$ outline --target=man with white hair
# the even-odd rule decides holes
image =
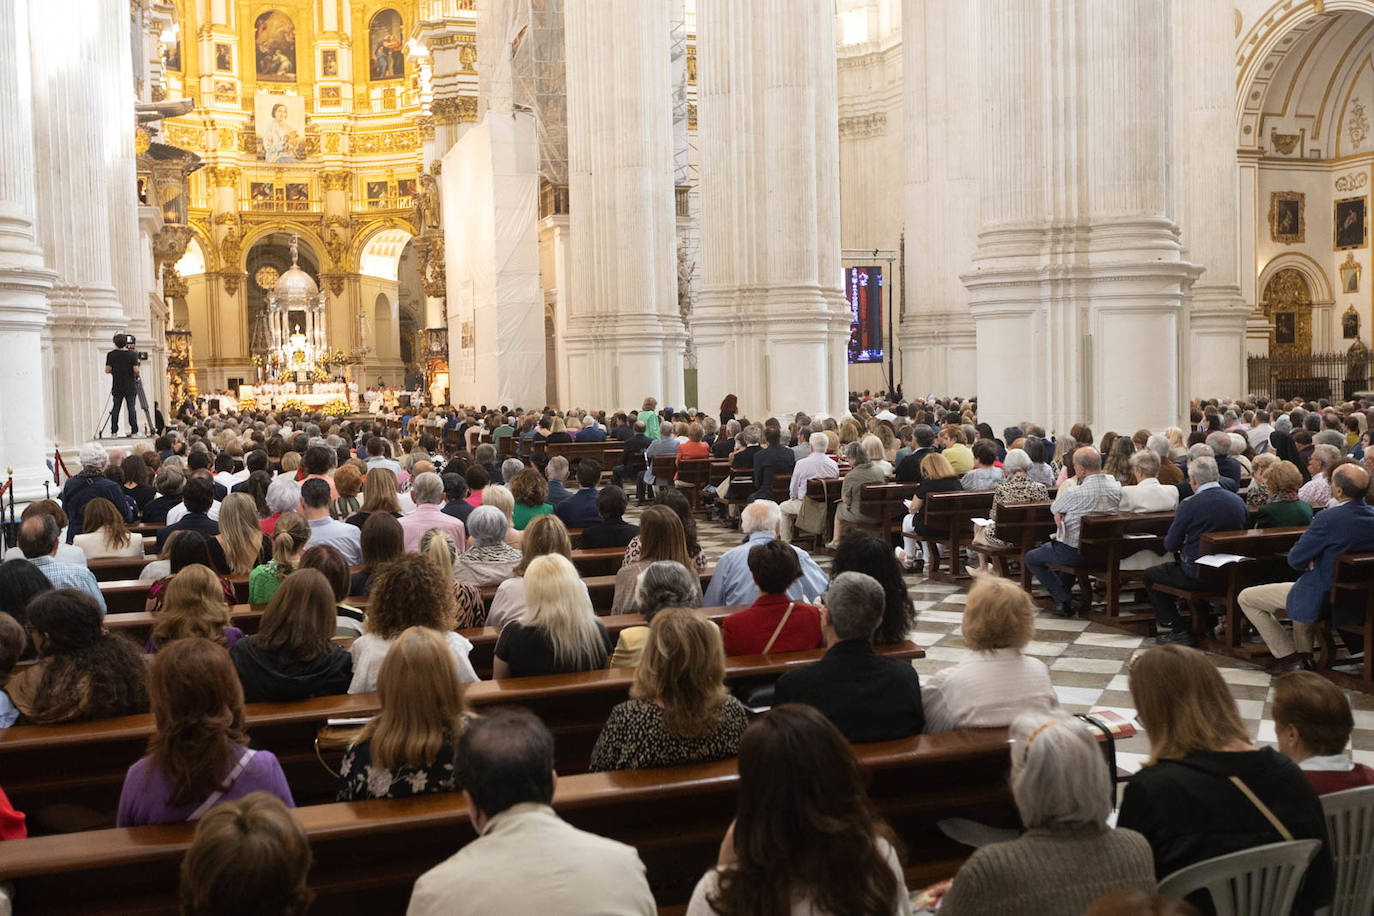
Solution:
[[[1261,409],[1255,411],[1253,424],[1246,434],[1249,443],[1255,454],[1262,454],[1269,450],[1270,446],[1269,436],[1274,431],[1274,427],[1270,424],[1270,415],[1267,410]]]
[[[460,554],[466,547],[466,533],[464,523],[457,518],[442,511],[446,501],[442,477],[436,473],[430,471],[417,474],[409,491],[415,503],[415,511],[400,518],[399,523],[403,531],[405,550],[409,552],[417,551],[421,540],[426,531],[437,528],[451,535]]]
[[[110,501],[129,523],[134,520],[136,511],[134,504],[125,494],[122,487],[104,476],[108,461],[108,454],[103,446],[94,442],[88,442],[81,447],[78,454],[81,470],[79,474],[69,478],[60,495],[60,501],[69,520],[66,541],[71,544],[76,534],[82,533],[82,521],[86,504],[96,498],[104,498]]]
[[[1197,576],[1196,564],[1201,536],[1208,532],[1241,530],[1248,527],[1248,510],[1242,497],[1220,486],[1216,459],[1202,455],[1189,462],[1188,473],[1193,495],[1181,502],[1163,544],[1166,553],[1178,552],[1180,561],[1162,563],[1146,569],[1143,575],[1147,596],[1155,611],[1158,644],[1175,642],[1190,646],[1195,645],[1196,639],[1178,612],[1177,598],[1157,590],[1160,585],[1199,590],[1205,586]]]
[[[582,420],[582,429],[577,433],[575,438],[577,442],[606,442],[607,435],[606,431],[600,427],[594,415],[589,414]]]
[[[566,458],[557,454],[549,459],[546,466],[547,492],[546,502],[556,509],[562,502],[570,498],[572,494],[565,486],[565,482],[569,474],[569,464]]]
[[[809,438],[810,453],[795,463],[789,486],[789,499],[778,506],[781,513],[780,536],[785,541],[792,542],[794,524],[803,507],[809,480],[816,478],[838,478],[838,465],[824,453],[829,442],[824,433],[813,433]]]
[[[522,460],[518,458],[512,457],[504,460],[500,466],[501,474],[501,480],[499,481],[508,485],[520,471],[524,470],[526,466]]]
[[[750,604],[760,595],[748,566],[748,555],[753,546],[777,538],[781,520],[779,505],[769,500],[755,500],[744,509],[741,519],[741,530],[747,539],[742,544],[727,551],[717,562],[715,572],[703,598],[703,607],[711,607]],[[807,601],[821,594],[828,585],[828,577],[807,552],[792,545],[800,563],[802,574],[787,590],[786,594],[792,600]]]
[[[1340,462],[1342,457],[1340,449],[1328,444],[1321,444],[1314,447],[1307,466],[1312,478],[1300,488],[1298,494],[1299,499],[1306,502],[1314,508],[1325,508],[1331,497],[1330,473]]]
[[[1233,444],[1230,433],[1222,432],[1212,432],[1206,438],[1206,443],[1211,449],[1217,465],[1219,476],[1230,479],[1235,482],[1236,486],[1225,488],[1233,490],[1237,489],[1242,476],[1242,468],[1238,461],[1230,455]]]

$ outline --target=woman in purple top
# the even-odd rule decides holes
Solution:
[[[294,808],[294,803],[282,769],[272,753],[247,748],[241,685],[224,648],[205,638],[192,637],[177,640],[159,651],[151,666],[149,689],[156,730],[149,743],[149,753],[128,769],[121,794],[116,826],[125,827],[196,820],[220,801],[235,800],[255,791],[266,791]]]

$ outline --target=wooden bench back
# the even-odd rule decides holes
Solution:
[[[925,498],[924,513],[924,525],[930,539],[946,539],[955,527],[967,540],[973,536],[972,521],[973,517],[986,517],[990,514],[992,505],[992,491],[952,491],[931,493]]]
[[[1142,550],[1162,551],[1162,542],[1174,520],[1173,510],[1147,513],[1088,516],[1081,520],[1079,551],[1084,564],[1089,566],[1114,565],[1122,559]]]

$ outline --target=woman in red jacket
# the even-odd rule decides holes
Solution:
[[[823,643],[819,609],[812,605],[790,600],[785,592],[801,575],[800,563],[793,548],[784,542],[774,539],[755,545],[748,554],[748,567],[761,594],[750,607],[725,617],[721,624],[727,656],[797,651],[819,648]]]

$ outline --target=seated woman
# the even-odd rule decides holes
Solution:
[[[356,742],[347,749],[340,768],[338,801],[350,801],[377,798],[395,798],[461,790],[455,776],[457,744],[470,713],[445,638],[434,629],[418,626],[406,629],[396,638],[379,669],[376,688],[382,710],[365,725]]]
[[[181,866],[180,895],[181,913],[185,916],[221,916],[232,913],[251,913],[257,916],[302,916],[315,898],[307,883],[312,860],[309,840],[281,800],[266,792],[254,792],[237,801],[222,803],[200,819]]]
[[[301,555],[299,567],[303,569],[315,569],[325,576],[330,585],[336,605],[337,614],[334,637],[355,637],[361,634],[364,615],[362,610],[349,604],[351,574],[347,562],[340,551],[332,545],[323,544],[307,548]]]
[[[710,445],[704,441],[705,433],[700,423],[689,423],[687,434],[687,441],[680,444],[676,454],[676,465],[680,467],[682,460],[710,458]]]
[[[270,751],[249,749],[245,729],[244,696],[233,666],[225,649],[205,638],[186,638],[171,644],[154,658],[149,677],[149,691],[156,730],[149,742],[149,753],[129,768],[120,796],[116,826],[125,827],[195,821],[220,802],[238,799],[257,791],[265,791],[294,808],[291,792],[278,760]]]
[[[271,600],[277,590],[291,572],[298,567],[311,533],[311,527],[300,514],[294,511],[283,513],[277,520],[272,538],[273,549],[272,558],[265,564],[255,567],[249,575],[249,604],[264,604]]]
[[[1272,706],[1278,749],[1299,766],[1318,795],[1374,785],[1374,768],[1354,761],[1345,751],[1355,724],[1350,702],[1343,690],[1314,671],[1293,671],[1275,679]]]
[[[523,619],[527,611],[524,575],[530,564],[540,556],[558,554],[571,559],[572,548],[567,529],[561,520],[555,515],[545,515],[534,517],[524,532],[521,559],[514,568],[514,576],[501,582],[493,599],[486,621],[487,626],[499,628],[512,621]]]
[[[841,505],[837,508],[832,541],[828,546],[832,549],[837,547],[845,525],[877,524],[878,519],[863,513],[862,496],[862,486],[871,483],[881,483],[886,479],[881,469],[872,462],[866,448],[861,442],[855,441],[844,446],[843,457],[852,464],[850,471],[845,475],[841,485]]]
[[[961,477],[961,488],[965,491],[978,491],[993,490],[1005,480],[1004,469],[997,466],[998,454],[996,442],[986,439],[979,439],[973,443],[971,449],[974,461],[973,467]]]
[[[650,768],[725,759],[736,755],[749,716],[745,707],[725,690],[725,656],[718,626],[689,608],[667,608],[654,615],[630,692],[631,699],[614,707],[592,750],[590,771]]]
[[[473,645],[468,639],[453,631],[455,609],[452,587],[429,560],[417,554],[408,554],[382,568],[376,576],[364,623],[364,634],[356,639],[350,649],[353,660],[353,676],[347,692],[360,693],[375,690],[380,667],[394,641],[405,630],[414,626],[428,627],[443,635],[458,677],[465,684],[479,679],[468,658]]]
[[[206,539],[201,533],[189,530],[173,531],[165,541],[158,559],[147,564],[139,578],[140,582],[152,580],[144,608],[150,613],[156,613],[160,610],[164,597],[164,593],[173,576],[194,563],[211,568],[211,561]],[[232,605],[237,599],[233,584],[221,575],[220,580],[228,603]]]
[[[626,547],[639,535],[637,526],[626,523],[623,517],[628,505],[628,497],[621,487],[609,484],[597,493],[596,508],[600,522],[583,528],[581,542],[583,549]]]
[[[396,518],[387,513],[376,513],[362,525],[361,540],[362,563],[360,570],[351,573],[349,595],[366,595],[370,593],[372,574],[382,565],[405,554],[404,532]]]
[[[218,521],[219,533],[207,541],[213,568],[222,575],[231,576],[249,575],[256,567],[269,563],[273,556],[273,539],[261,531],[257,509],[252,497],[245,493],[231,493],[222,501]]]
[[[623,565],[616,574],[614,595],[611,614],[623,614],[638,611],[633,602],[638,575],[652,562],[669,561],[680,563],[686,570],[694,567],[688,553],[683,529],[677,514],[665,506],[655,505],[643,510],[640,521],[640,548],[639,559],[633,563]]]
[[[1253,509],[1257,509],[1267,504],[1270,500],[1270,494],[1267,482],[1267,472],[1283,460],[1276,455],[1267,452],[1256,457],[1251,463],[1251,480],[1244,494],[1247,506]]]
[[[775,538],[756,544],[748,553],[747,564],[760,594],[750,607],[726,616],[721,624],[725,653],[731,656],[807,650],[822,647],[823,639],[819,609],[813,605],[789,600],[786,591],[801,575],[800,561],[791,546]]]
[[[909,502],[911,513],[904,518],[902,527],[904,543],[904,550],[901,559],[907,571],[919,571],[936,558],[929,544],[920,540],[927,533],[924,521],[925,502],[930,494],[938,492],[956,492],[962,489],[960,478],[953,467],[943,455],[931,452],[922,458],[920,464],[920,478],[916,486],[916,494]]]
[[[653,504],[666,506],[674,511],[682,523],[687,552],[692,559],[692,566],[699,571],[704,570],[708,564],[708,559],[698,540],[696,523],[686,496],[676,488],[664,488],[657,495]],[[627,546],[622,565],[629,565],[639,561],[641,553],[641,544],[638,531]]]
[[[53,589],[51,582],[41,570],[26,560],[19,559],[0,562],[0,613],[7,614],[16,620],[22,627],[27,624],[27,608],[30,601],[38,595]],[[31,644],[26,651],[26,658],[33,650]]]
[[[157,616],[145,652],[159,652],[174,641],[189,638],[204,638],[226,648],[232,647],[244,634],[240,628],[231,625],[230,606],[226,601],[220,579],[210,568],[194,563],[175,575],[167,588],[162,608]]]
[[[57,589],[36,595],[26,607],[28,637],[39,655],[37,663],[23,668],[10,678],[5,689],[20,714],[19,723],[45,725],[87,721],[147,712],[148,704],[146,663],[134,642],[104,630],[102,609],[91,595],[75,589]]]
[[[533,560],[525,574],[528,610],[523,620],[509,622],[502,630],[494,650],[493,675],[495,679],[565,673],[605,668],[611,649],[611,642],[604,625],[595,615],[585,587],[571,561],[558,554],[549,554]]]
[[[1220,855],[1291,839],[1323,839],[1323,844],[1308,868],[1294,912],[1312,912],[1331,902],[1334,891],[1334,870],[1322,807],[1300,767],[1271,747],[1255,748],[1239,715],[1234,698],[1214,664],[1200,651],[1175,644],[1155,647],[1137,656],[1130,667],[1129,682],[1138,717],[1151,742],[1148,763],[1129,779],[1123,794],[1117,825],[1143,833],[1153,850],[1156,876],[1161,879],[1184,867]],[[1204,907],[1209,901],[1205,892],[1188,898],[1195,906]]]
[[[961,631],[970,657],[923,680],[922,699],[929,733],[965,727],[1006,727],[1020,712],[1033,711],[1047,712],[1059,706],[1047,666],[1040,660],[1021,654],[1034,634],[1035,609],[1030,596],[1013,581],[987,575],[979,575],[967,596]]]
[[[999,508],[1004,505],[1015,505],[1048,500],[1048,492],[1045,486],[1029,478],[1028,473],[1031,466],[1030,456],[1024,450],[1012,448],[1006,453],[1001,474],[1005,473],[1005,479],[995,485],[989,519],[992,524],[975,528],[974,543],[996,548],[1008,548],[1013,546],[995,536]],[[988,559],[980,554],[978,564],[979,571],[987,571],[991,568]],[[980,462],[979,443],[975,443],[975,460]],[[976,472],[972,471],[963,478],[966,488],[969,476]],[[986,449],[982,457],[986,457]]]
[[[1080,721],[1061,711],[1019,714],[1011,726],[1011,789],[1026,832],[1015,840],[982,846],[961,866],[940,903],[940,916],[994,913],[1082,913],[1101,895],[1120,887],[1152,892],[1156,885],[1151,848],[1143,836],[1130,829],[1109,829],[1105,822],[1111,812],[1112,782],[1094,734]]]
[[[504,540],[507,545],[517,550],[522,548],[522,532],[514,527],[514,497],[508,488],[500,484],[489,484],[483,492],[483,505],[500,510],[505,517],[507,524],[507,530]],[[473,538],[469,536],[469,544],[473,543]]]
[[[459,580],[456,576],[455,564],[458,556],[457,547],[451,534],[435,527],[423,533],[418,546],[420,555],[425,557],[442,577],[451,584],[454,600],[454,629],[464,629],[485,626],[487,618],[487,612],[484,600],[479,589],[470,583]]]
[[[315,569],[301,569],[287,578],[264,609],[257,633],[237,641],[229,653],[243,687],[245,702],[286,702],[346,692],[352,675],[352,662],[349,653],[331,642],[336,626],[336,607],[333,591],[324,575]]]
[[[82,533],[73,536],[73,544],[82,550],[88,560],[113,557],[141,557],[145,554],[142,535],[131,535],[122,514],[111,501],[102,497],[96,497],[86,503],[82,521]]]
[[[1261,528],[1310,525],[1313,515],[1312,506],[1297,496],[1302,484],[1302,477],[1298,468],[1288,461],[1279,461],[1264,472],[1263,479],[1268,501],[1258,509],[1255,528]]]
[[[892,463],[887,456],[887,450],[882,438],[873,433],[867,433],[859,440],[870,460],[872,466],[880,472],[884,480],[893,477],[894,468]]]
[[[364,479],[362,489],[362,503],[360,509],[345,519],[348,523],[362,528],[373,514],[386,514],[396,518],[401,517],[401,509],[398,497],[399,491],[396,474],[387,467],[375,467],[369,469]]]
[[[775,707],[751,723],[741,739],[739,758],[739,808],[721,844],[718,862],[695,886],[686,916],[721,916],[746,913],[841,914],[848,916],[910,916],[912,910],[894,833],[878,816],[864,789],[865,780],[848,742],[833,724],[812,707],[794,704]]]
[[[270,537],[275,536],[275,526],[282,515],[291,512],[296,512],[300,504],[300,485],[290,476],[280,474],[272,479],[265,497],[265,502],[270,514],[259,523],[262,531]]]
[[[842,538],[832,559],[830,575],[832,579],[842,572],[858,572],[870,576],[884,588],[885,604],[883,618],[873,637],[874,645],[889,645],[906,641],[916,624],[916,612],[899,563],[893,552],[883,540],[867,532],[851,531]]]
[[[512,524],[516,530],[523,531],[532,519],[541,515],[552,514],[555,508],[547,502],[548,490],[547,482],[542,474],[534,467],[525,467],[509,481],[511,494],[514,500]]]
[[[639,574],[633,603],[645,620],[646,625],[626,627],[621,630],[611,661],[611,667],[635,667],[639,665],[643,648],[649,637],[650,627],[656,614],[663,609],[673,607],[700,609],[702,598],[699,576],[676,561],[660,561],[650,564]]]
[[[476,586],[497,585],[514,575],[515,568],[521,561],[521,551],[509,546],[506,541],[509,524],[505,513],[495,506],[482,505],[473,510],[467,522],[467,532],[470,537],[470,547],[460,554],[454,564],[454,574],[459,580]]]
[[[483,504],[483,494],[486,488],[490,483],[490,477],[484,468],[479,463],[474,463],[468,467],[464,473],[465,482],[470,493],[466,498],[471,506],[478,507]]]
[[[124,476],[124,495],[133,500],[141,517],[144,508],[156,495],[156,491],[152,485],[153,475],[148,463],[141,454],[130,454],[123,459],[120,466]]]
[[[339,496],[330,503],[330,514],[333,519],[344,520],[361,510],[361,500],[359,496],[363,483],[363,473],[356,467],[351,464],[344,464],[335,471],[333,481]]]

